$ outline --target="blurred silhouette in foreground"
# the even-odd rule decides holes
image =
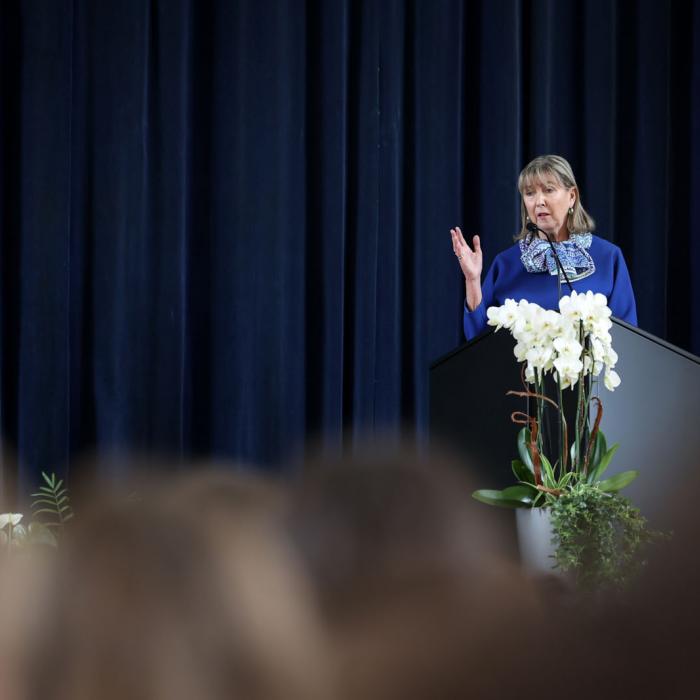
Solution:
[[[700,478],[687,485],[669,503],[682,516],[673,540],[656,545],[644,576],[629,591],[582,596],[555,590],[525,575],[517,564],[502,557],[499,531],[488,510],[470,498],[472,487],[460,464],[447,456],[420,457],[413,450],[389,451],[376,448],[347,460],[311,459],[291,485],[275,484],[247,475],[209,471],[133,484],[129,493],[91,497],[91,508],[80,507],[60,546],[0,560],[0,700],[186,700],[429,700],[523,698],[686,698],[695,696],[694,662],[700,650],[698,640],[700,568],[700,518],[694,501]]]
[[[498,697],[503,688],[499,676],[505,667],[529,673],[521,662],[529,631],[541,612],[531,584],[513,563],[497,558],[499,535],[484,508],[470,498],[472,487],[448,457],[421,458],[409,450],[398,454],[375,449],[370,455],[333,463],[320,459],[309,465],[295,491],[289,527],[303,556],[318,594],[335,652],[340,698],[398,700],[476,697]]]
[[[32,601],[43,609],[37,626],[23,643],[25,672],[16,698],[67,700],[141,700],[218,699],[267,700],[326,699],[331,696],[324,674],[328,667],[311,598],[295,558],[278,529],[279,496],[270,488],[251,479],[211,473],[138,488],[138,498],[112,497],[96,501],[92,510],[77,517],[49,568],[46,589]]]

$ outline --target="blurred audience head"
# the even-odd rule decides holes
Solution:
[[[437,700],[469,697],[491,700],[515,694],[540,698],[692,697],[694,663],[698,648],[696,629],[700,611],[695,590],[700,582],[700,556],[695,545],[700,522],[694,503],[695,484],[687,485],[671,504],[679,514],[674,539],[653,546],[645,576],[631,590],[582,598],[528,578],[509,556],[512,512],[490,509],[471,499],[472,486],[462,464],[451,456],[375,446],[350,458],[309,460],[292,484],[273,483],[241,472],[199,471],[138,481],[119,493],[85,499],[57,550],[2,558],[0,569],[0,699],[5,700],[122,700],[221,700]]]
[[[297,485],[290,514],[291,530],[318,593],[335,653],[341,697],[383,700],[454,697],[498,697],[493,679],[505,662],[518,666],[519,651],[527,626],[540,609],[530,584],[506,558],[496,522],[488,518],[486,508],[471,499],[472,485],[452,458],[441,456],[422,457],[414,450],[393,451],[374,448],[371,453],[333,462],[321,458],[311,461]]]
[[[279,529],[280,494],[255,479],[210,472],[137,487],[137,495],[96,498],[89,512],[81,512],[63,539],[47,589],[41,597],[42,621],[28,649],[29,661],[22,698],[68,700],[124,698],[158,700],[238,698],[245,700],[329,698],[323,645],[312,599],[295,557]]]

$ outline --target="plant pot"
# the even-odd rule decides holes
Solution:
[[[557,574],[558,570],[554,569],[555,562],[554,557],[555,549],[552,543],[553,534],[549,509],[543,508],[517,508],[516,513],[516,527],[521,563],[525,570],[531,573],[544,574]]]

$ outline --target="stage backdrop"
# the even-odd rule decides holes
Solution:
[[[316,435],[332,450],[370,433],[426,426],[427,370],[430,361],[460,343],[463,282],[450,246],[450,226],[481,234],[487,265],[518,229],[517,173],[537,153],[560,153],[570,160],[579,179],[583,202],[598,222],[598,234],[621,246],[629,264],[643,329],[700,353],[700,23],[699,4],[664,2],[454,0],[337,2],[326,0],[2,0],[0,12],[1,421],[5,453],[19,456],[21,491],[29,489],[41,468],[63,471],[82,450],[154,450],[185,458],[194,455],[234,458],[273,469]],[[475,399],[464,392],[465,413]]]

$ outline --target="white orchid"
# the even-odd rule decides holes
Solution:
[[[534,366],[533,368],[529,363],[526,367],[524,375],[525,381],[531,384],[534,384],[536,380],[535,371]]]
[[[590,332],[600,326],[605,330],[611,315],[611,311],[607,305],[607,298],[602,294],[589,291],[585,293],[579,293],[572,291],[571,295],[562,297],[559,304],[561,314],[572,321],[582,321],[586,333]]]
[[[545,371],[551,369],[553,357],[553,348],[549,345],[533,345],[528,350],[525,357],[529,365],[538,370]]]
[[[604,349],[606,350],[605,354],[603,358],[603,362],[611,368],[617,364],[618,359],[618,355],[612,346],[608,346]]]
[[[509,331],[514,324],[518,311],[518,304],[512,299],[506,299],[505,304],[500,307],[489,307],[487,310],[488,325],[496,326],[496,331],[505,326]]]
[[[555,311],[551,310],[546,310],[543,316],[541,330],[541,335],[546,339],[551,340],[564,334],[569,324],[563,325],[561,322],[561,315]]]
[[[605,373],[604,378],[604,384],[606,388],[610,391],[614,391],[616,387],[620,385],[621,380],[617,372],[609,368]]]
[[[487,325],[495,326],[497,331],[504,326],[502,319],[503,313],[503,307],[498,307],[492,306],[487,309]]]
[[[525,343],[519,342],[514,346],[514,354],[518,362],[522,362],[526,361],[529,348]]]
[[[560,311],[546,310],[536,304],[523,300],[516,302],[509,298],[502,306],[488,308],[487,313],[489,325],[509,329],[516,341],[514,354],[518,362],[526,363],[525,380],[531,383],[553,371],[563,387],[573,387],[581,378],[589,375],[598,376],[605,370],[605,386],[612,391],[620,382],[619,375],[612,370],[619,359],[612,347],[612,338],[609,331],[612,326],[611,313],[604,294],[590,292],[578,293],[574,291],[570,296],[562,297],[559,304]],[[582,337],[586,339],[585,343],[580,342]]]
[[[518,339],[523,339],[531,341],[536,337],[540,322],[535,309],[530,308],[535,305],[528,305],[521,308],[517,314],[513,326],[513,335]]]
[[[573,358],[580,358],[583,349],[578,340],[571,338],[559,337],[554,339],[553,345],[560,357]]]
[[[582,360],[574,356],[559,356],[553,363],[559,377],[564,377],[567,381],[567,386],[574,386],[577,382],[583,366]]]
[[[23,514],[19,513],[5,513],[0,515],[0,530],[5,528],[8,524],[14,527],[18,525],[23,518]]]
[[[607,349],[600,339],[592,335],[590,342],[590,347],[592,358],[596,361],[603,361],[607,353]]]
[[[559,305],[560,313],[566,318],[573,322],[577,322],[581,320],[586,312],[585,295],[580,295],[576,292],[574,290],[571,295],[562,297],[559,301]]]

